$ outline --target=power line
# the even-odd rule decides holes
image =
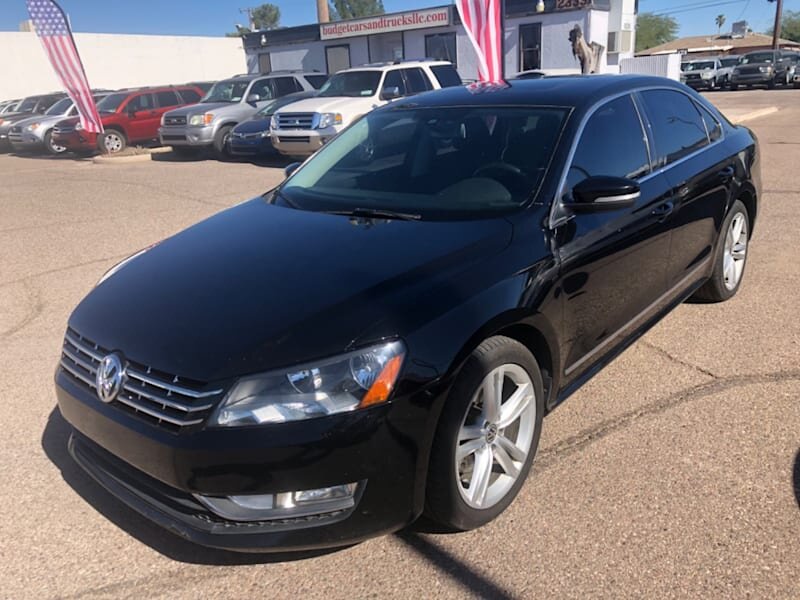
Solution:
[[[655,11],[654,14],[661,16],[665,16],[680,13],[711,8],[719,6],[734,4],[738,4],[747,0],[724,0],[722,1],[706,2],[705,4],[699,5],[695,4],[689,5],[683,5],[659,11]]]

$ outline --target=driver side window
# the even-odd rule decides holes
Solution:
[[[260,97],[260,101],[269,100],[274,98],[272,83],[269,79],[264,79],[255,82],[248,93],[248,96],[256,94]]]
[[[610,176],[637,179],[649,173],[650,169],[646,138],[641,122],[631,97],[626,95],[601,106],[588,120],[580,139],[567,176],[567,193],[584,180],[596,176]]]
[[[401,74],[400,69],[387,72],[383,84],[383,89],[395,87],[399,88],[399,94],[402,98],[407,95],[406,86]]]

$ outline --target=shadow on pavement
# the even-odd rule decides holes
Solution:
[[[115,525],[136,539],[171,559],[186,563],[209,565],[234,565],[261,564],[296,561],[332,553],[339,549],[288,553],[240,553],[208,548],[191,543],[153,524],[115,498],[81,469],[68,453],[67,444],[72,429],[56,407],[51,413],[43,433],[41,443],[46,456],[60,471],[65,482],[96,510]]]
[[[440,571],[471,592],[479,597],[503,600],[509,600],[514,597],[511,593],[479,573],[447,550],[409,530],[403,530],[395,535],[404,544],[423,558],[437,567]]]
[[[799,449],[795,457],[793,468],[793,476],[792,478],[794,494],[799,507],[800,509],[800,451]]]

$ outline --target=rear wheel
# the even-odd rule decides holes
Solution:
[[[123,151],[127,146],[127,139],[123,133],[114,129],[109,129],[98,136],[98,148],[102,153],[115,154]]]
[[[721,229],[721,235],[715,257],[714,269],[710,279],[695,293],[694,298],[701,301],[710,302],[721,302],[729,299],[737,293],[743,277],[746,264],[750,230],[750,219],[746,208],[741,201],[736,200],[730,210]]]
[[[481,526],[495,518],[509,506],[523,485],[535,455],[541,431],[544,403],[541,372],[533,355],[519,342],[503,336],[495,336],[484,341],[469,357],[455,383],[442,413],[433,446],[427,486],[426,516],[450,530],[468,530]]]
[[[52,139],[52,131],[46,132],[43,140],[45,148],[47,152],[53,155],[58,155],[62,154],[66,152],[67,148],[54,143]]]

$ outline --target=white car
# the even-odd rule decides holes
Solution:
[[[283,155],[303,157],[311,155],[342,130],[366,113],[395,99],[431,90],[461,85],[461,78],[451,63],[443,61],[420,60],[366,65],[341,71],[330,78],[315,97],[297,102],[279,110],[272,117],[270,128],[271,141],[276,150]]]

